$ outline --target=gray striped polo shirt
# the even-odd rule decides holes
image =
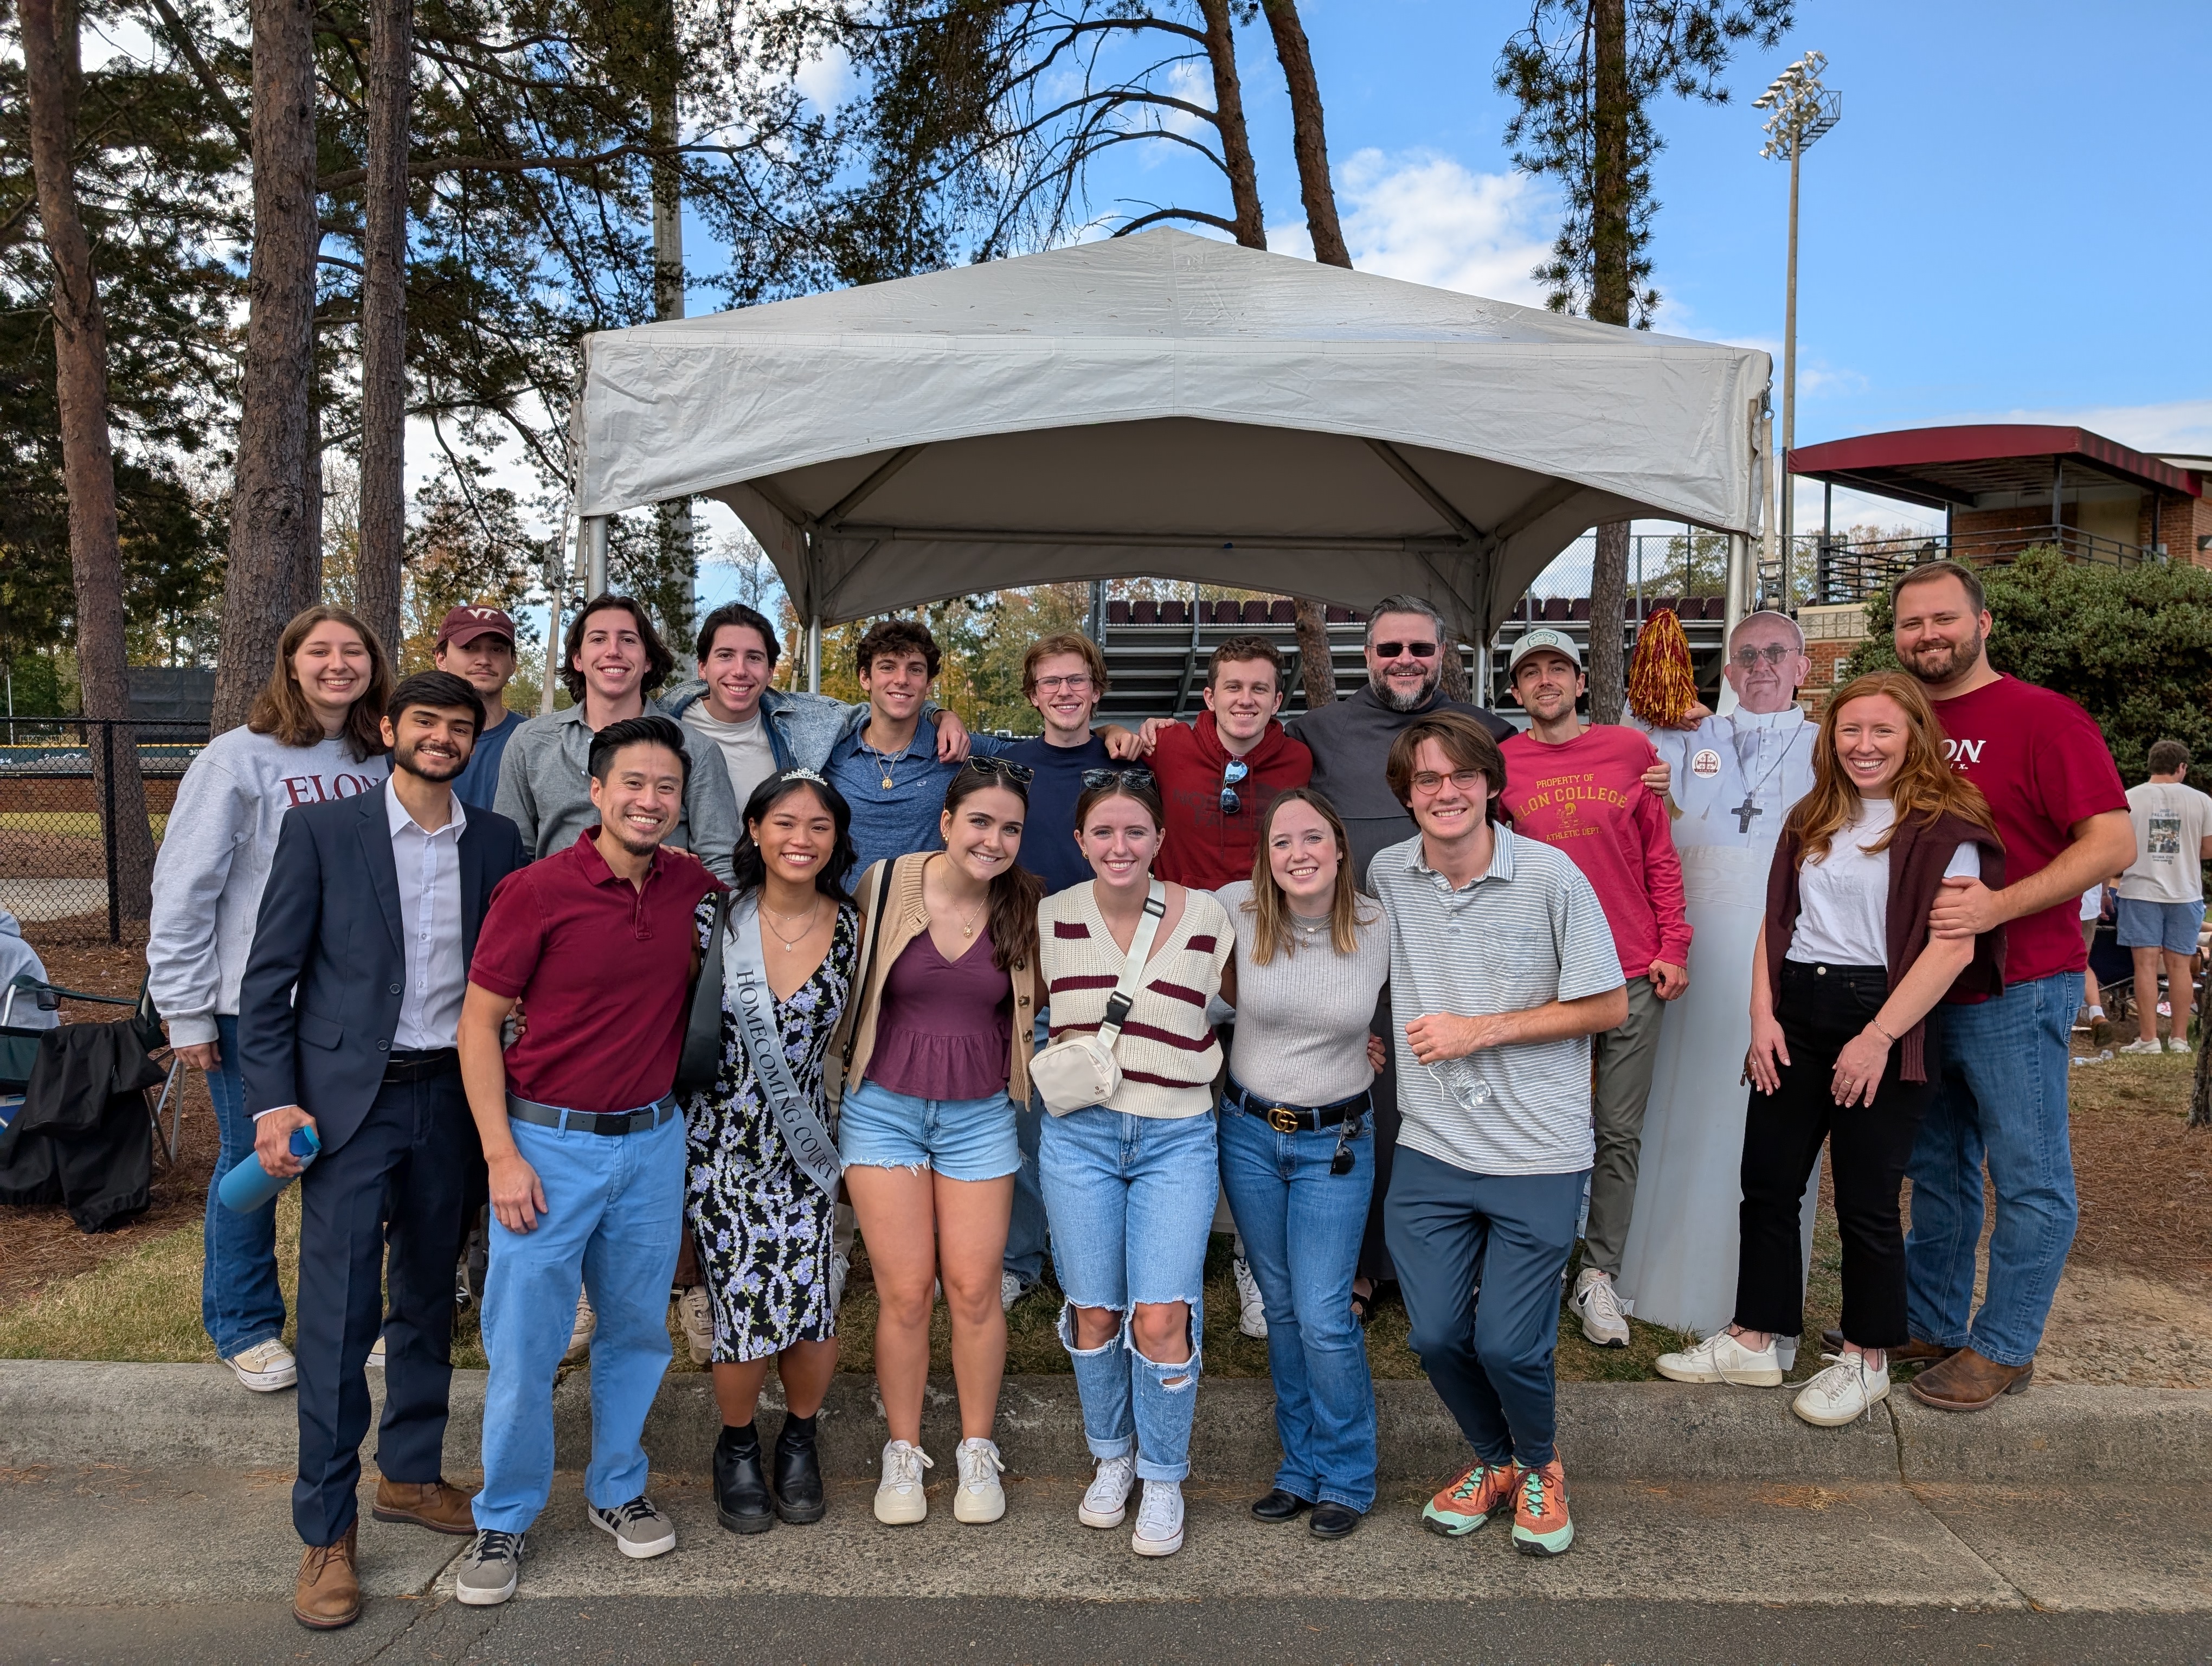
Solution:
[[[1369,887],[1388,913],[1392,944],[1390,982],[1401,1143],[1462,1170],[1496,1176],[1571,1173],[1592,1165],[1590,1043],[1588,1037],[1483,1049],[1468,1061],[1490,1091],[1489,1102],[1472,1110],[1462,1108],[1412,1055],[1402,1026],[1420,1016],[1438,1013],[1473,1016],[1520,1011],[1621,988],[1625,982],[1611,933],[1592,886],[1568,857],[1547,844],[1517,836],[1503,824],[1494,827],[1494,854],[1488,872],[1458,891],[1424,860],[1419,836],[1378,851],[1369,869]]]

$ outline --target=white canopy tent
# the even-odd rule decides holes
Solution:
[[[993,588],[1143,574],[1305,595],[1355,608],[1405,591],[1430,597],[1461,641],[1480,644],[1547,563],[1593,524],[1641,515],[1732,533],[1730,617],[1741,611],[1764,490],[1758,422],[1771,369],[1766,353],[1627,330],[1160,230],[1008,260],[589,337],[576,424],[577,502],[596,589],[604,586],[605,516],[672,498],[702,494],[729,504],[769,552],[799,615],[817,625]]]

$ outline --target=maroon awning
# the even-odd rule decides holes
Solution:
[[[1795,448],[1789,454],[1790,471],[1796,475],[1933,508],[1972,505],[1984,494],[2048,492],[2059,464],[2069,476],[2099,475],[2144,489],[2202,497],[2203,477],[2079,427],[2031,424],[1977,424],[1910,429],[1865,435]]]

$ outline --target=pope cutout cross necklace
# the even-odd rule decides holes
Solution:
[[[1729,811],[1739,818],[1739,833],[1748,835],[1753,818],[1763,812],[1763,808],[1756,804],[1756,798],[1787,760],[1791,747],[1785,741],[1776,759],[1756,784],[1749,786],[1744,801]],[[1747,778],[1749,772],[1743,757],[1741,733],[1731,722],[1731,739],[1738,761],[1740,773]]]

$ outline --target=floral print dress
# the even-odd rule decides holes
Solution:
[[[686,1208],[714,1308],[715,1363],[738,1363],[768,1357],[799,1341],[830,1340],[836,1334],[830,1281],[835,1207],[790,1157],[764,1088],[757,1077],[726,996],[721,1020],[720,1062],[714,1084],[688,1102]],[[859,914],[850,903],[840,903],[830,950],[818,967],[788,1000],[775,1001],[775,1022],[792,1077],[835,1134],[823,1095],[824,1057],[846,1008],[857,957]],[[702,903],[696,922],[702,949],[713,927],[714,898]]]

